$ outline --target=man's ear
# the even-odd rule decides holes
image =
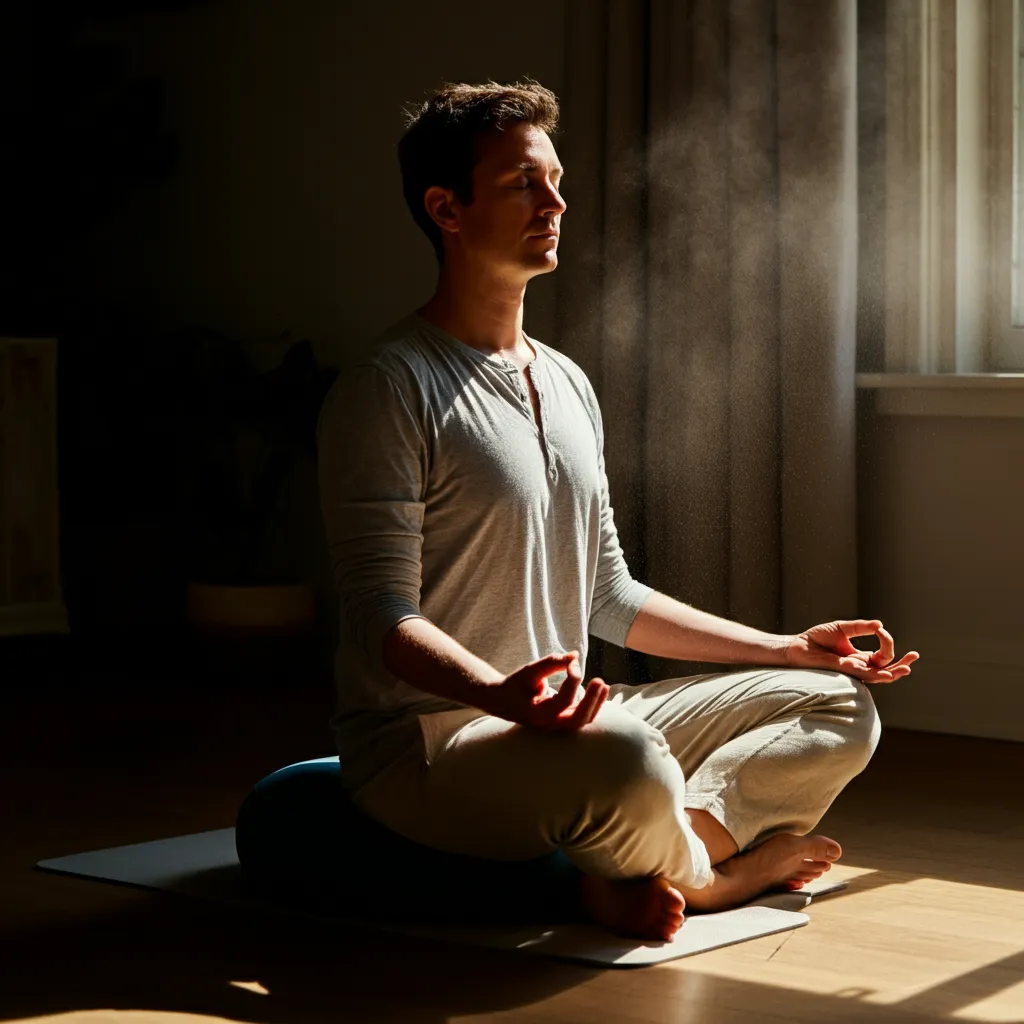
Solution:
[[[454,191],[437,186],[431,186],[426,189],[424,196],[424,203],[426,211],[442,231],[454,233],[459,229],[458,218],[454,208]]]

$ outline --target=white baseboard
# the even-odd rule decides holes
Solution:
[[[870,688],[884,726],[1024,742],[1024,665],[1016,666],[928,658],[908,677],[890,685],[874,685]]]

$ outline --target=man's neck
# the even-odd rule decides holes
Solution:
[[[508,357],[532,355],[522,333],[524,285],[515,285],[468,275],[457,276],[442,269],[438,287],[430,300],[418,310],[418,314],[466,344],[488,354],[499,354]]]

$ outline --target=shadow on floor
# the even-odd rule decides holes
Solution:
[[[310,1024],[322,1021],[400,1021],[409,1024],[437,1024],[468,1015],[515,1013],[514,1020],[601,1021],[603,1006],[609,1018],[647,1020],[750,1021],[751,1006],[759,1007],[758,1019],[855,1021],[935,1019],[930,1000],[916,1007],[878,1007],[864,1001],[869,990],[822,996],[688,972],[684,960],[656,968],[599,970],[533,956],[331,928],[329,924],[281,922],[184,905],[157,895],[148,903],[68,928],[24,934],[0,948],[7,977],[0,993],[0,1020],[14,1020],[96,1009],[189,1013],[263,1024]],[[943,1001],[952,1008],[958,1001],[956,981]],[[546,1004],[535,1018],[528,1009],[539,1001]],[[560,994],[573,992],[560,1007]]]
[[[140,678],[109,692],[87,687],[23,690],[0,722],[0,740],[8,768],[0,777],[6,839],[0,846],[0,973],[0,1021],[107,1008],[185,1012],[250,1022],[386,1021],[431,1024],[473,1014],[517,1021],[690,1020],[934,1020],[1015,984],[1024,968],[1018,955],[947,981],[892,1007],[874,1006],[871,991],[851,990],[823,997],[699,973],[683,960],[653,968],[598,970],[532,956],[277,920],[190,904],[154,894],[44,876],[31,867],[38,859],[228,826],[252,782],[285,763],[331,753],[326,727],[331,695],[321,684],[255,690],[159,684]],[[842,794],[820,828],[842,842],[845,862],[876,870],[851,880],[850,894],[923,876],[1011,890],[1024,889],[1018,854],[1024,840],[1018,781],[1024,773],[1024,745],[895,731],[886,732],[873,762]],[[232,983],[257,983],[268,995]]]

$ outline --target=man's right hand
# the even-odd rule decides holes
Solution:
[[[592,721],[607,698],[610,686],[598,677],[592,678],[586,686],[583,695],[577,703],[573,702],[582,679],[577,651],[560,654],[551,654],[525,665],[491,687],[492,692],[488,694],[488,713],[520,724],[551,731],[565,731],[576,730]],[[564,669],[567,675],[559,690],[552,695],[545,696],[547,677]]]

